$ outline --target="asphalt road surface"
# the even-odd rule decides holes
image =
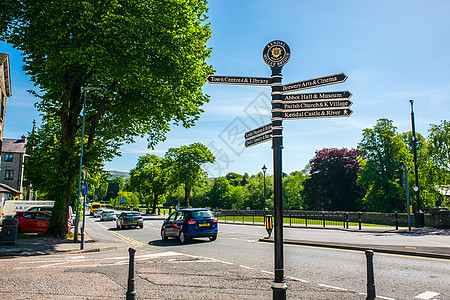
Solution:
[[[127,229],[121,230],[116,228],[114,221],[101,222],[96,218],[89,217],[89,221],[101,226],[95,231],[96,239],[101,240],[104,233],[107,239],[106,231],[112,232],[122,237],[136,241],[142,244],[142,250],[155,250],[172,251],[188,255],[205,257],[226,263],[232,263],[242,267],[260,271],[269,274],[273,274],[273,243],[257,242],[261,237],[268,236],[263,226],[228,224],[219,223],[219,238],[212,243],[207,239],[195,239],[186,244],[180,244],[175,238],[163,242],[160,237],[160,230],[164,217],[150,217],[144,216],[144,229]],[[375,254],[374,259],[375,282],[377,298],[382,299],[450,299],[450,261],[441,259],[425,258],[387,254]],[[330,286],[334,288],[362,293],[366,293],[366,257],[363,251],[344,250],[294,245],[284,245],[285,277],[322,286]],[[343,234],[329,231],[288,228],[285,232],[285,237],[303,239],[308,236],[316,236],[321,233],[330,236]],[[364,239],[363,233],[344,232],[352,242]],[[387,243],[395,244],[396,240],[404,243],[402,235],[391,235]],[[287,293],[289,299],[289,289]]]

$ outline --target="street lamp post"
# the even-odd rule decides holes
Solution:
[[[413,104],[413,100],[410,100],[411,108],[411,117],[412,129],[413,149],[414,159],[415,177],[416,185],[414,186],[414,190],[416,194],[417,208],[417,209],[415,213],[415,226],[416,228],[425,226],[424,225],[424,215],[421,209],[419,194],[419,180],[418,176],[417,155],[417,147],[415,131],[415,124],[414,117]]]
[[[262,170],[263,170],[264,182],[263,196],[263,200],[262,207],[264,211],[265,208],[266,192],[266,186],[265,177],[267,168],[264,163]]]
[[[77,201],[76,214],[75,227],[74,242],[78,242],[78,231],[80,216],[79,217],[80,196],[81,187],[82,165],[83,161],[84,141],[85,123],[85,119],[86,111],[85,113],[86,105],[86,92],[89,91],[99,91],[102,89],[99,87],[83,87],[83,106],[82,110],[83,114],[82,128],[81,151],[80,157],[79,172],[79,179],[78,188]],[[83,250],[84,246],[82,242],[80,246],[81,250]],[[85,214],[85,212],[83,209],[83,214]]]

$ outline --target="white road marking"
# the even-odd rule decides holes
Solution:
[[[387,297],[376,295],[376,298],[379,299],[392,300],[396,300],[393,298]],[[359,293],[360,295],[367,296],[367,294],[365,293]]]
[[[376,296],[378,300],[379,297],[379,299],[392,300],[396,300],[393,298],[380,296],[378,295]]]
[[[324,284],[318,284],[318,286],[329,288],[342,291],[347,291],[347,289],[333,286]]]
[[[427,291],[423,293],[416,296],[414,297],[418,299],[423,299],[427,300],[431,299],[436,296],[440,294],[435,292],[429,291]]]
[[[255,268],[250,267],[242,265],[239,266],[246,269],[256,270],[255,269]]]
[[[274,272],[267,271],[263,270],[261,270],[262,273],[266,273],[272,275],[274,275]]]
[[[297,278],[290,276],[285,277],[287,278],[295,281],[299,281],[305,283],[309,283],[309,281]]]

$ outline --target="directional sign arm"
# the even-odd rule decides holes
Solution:
[[[352,110],[345,108],[342,108],[338,109],[320,109],[316,110],[298,111],[284,111],[281,113],[283,119],[299,119],[322,118],[344,117],[348,117],[352,114]]]
[[[328,100],[348,100],[353,95],[348,91],[333,91],[331,92],[324,92],[312,93],[290,94],[283,94],[281,98],[284,101],[290,101],[294,102],[301,101],[305,101]]]
[[[306,89],[335,84],[344,82],[347,78],[347,77],[344,73],[340,73],[334,75],[326,76],[308,80],[291,83],[283,85],[283,93],[289,92]]]
[[[225,76],[213,75],[209,75],[207,78],[208,83],[217,84],[224,84],[247,85],[257,85],[270,86],[272,82],[271,78],[269,77],[260,77],[238,76]]]

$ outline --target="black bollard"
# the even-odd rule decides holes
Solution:
[[[136,251],[133,247],[128,249],[129,253],[129,268],[128,283],[126,295],[126,300],[136,300],[135,280],[134,271],[134,256]]]
[[[375,286],[374,277],[373,260],[373,256],[374,254],[372,250],[366,250],[365,252],[367,264],[367,295],[366,300],[374,300],[376,297]]]
[[[395,220],[396,230],[398,230],[398,225],[399,223],[398,218],[398,214],[396,210],[395,215]]]
[[[359,230],[361,230],[361,228],[362,216],[360,210],[358,213],[359,217],[358,218],[359,226]]]

